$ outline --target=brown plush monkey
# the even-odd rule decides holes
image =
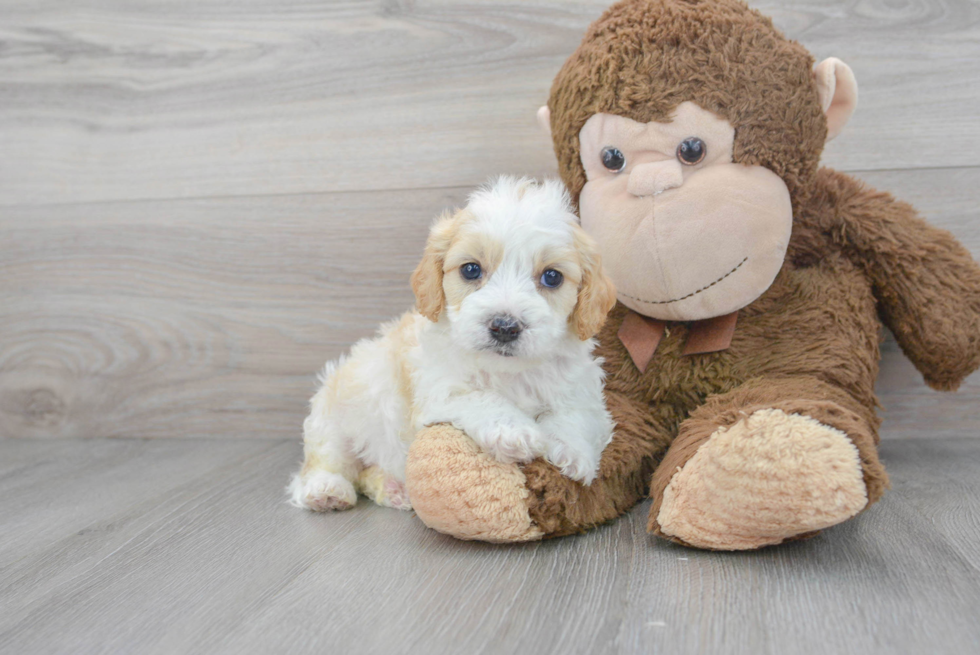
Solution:
[[[649,530],[680,543],[711,549],[752,549],[806,536],[858,514],[882,495],[888,480],[877,455],[876,379],[882,322],[891,329],[902,348],[934,389],[952,390],[980,364],[980,269],[954,237],[923,222],[911,207],[844,174],[818,167],[823,144],[840,132],[856,105],[857,88],[849,67],[834,58],[816,65],[808,52],[738,0],[626,0],[613,6],[595,23],[555,79],[549,103],[539,116],[550,125],[561,174],[578,204],[583,226],[597,239],[620,301],[601,332],[599,354],[606,359],[608,407],[617,421],[615,439],[605,450],[598,479],[588,488],[563,477],[540,459],[521,468],[494,462],[451,426],[433,426],[420,433],[409,456],[408,483],[413,505],[426,525],[461,538],[516,541],[574,533],[619,516],[648,493],[653,499]]]

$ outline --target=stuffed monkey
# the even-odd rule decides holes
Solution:
[[[605,359],[607,405],[617,423],[614,439],[604,452],[598,477],[589,487],[567,479],[542,459],[522,466],[500,464],[478,450],[463,433],[443,424],[422,430],[409,455],[408,486],[416,512],[428,526],[463,539],[520,541],[580,532],[622,514],[646,495],[652,497],[649,531],[677,542],[706,549],[752,549],[804,537],[853,517],[879,499],[889,483],[877,453],[879,419],[874,391],[883,323],[932,388],[951,391],[980,364],[980,267],[950,234],[924,223],[911,206],[819,164],[823,144],[840,133],[856,106],[857,88],[851,69],[835,58],[817,64],[802,46],[785,38],[767,19],[738,0],[625,0],[607,9],[560,71],[539,117],[550,128],[561,175],[578,206],[583,227],[596,239],[619,298],[599,336],[598,354]]]

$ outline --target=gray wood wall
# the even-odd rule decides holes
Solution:
[[[537,128],[533,112],[545,101],[552,77],[607,2],[300,2],[296,0],[0,0],[0,437],[297,437],[317,368],[413,302],[406,278],[416,262],[431,218],[497,173],[555,174],[550,142]],[[980,254],[980,5],[974,0],[763,1],[754,3],[820,58],[835,55],[852,65],[861,87],[861,107],[843,135],[828,147],[824,161],[912,202]],[[934,394],[888,340],[879,383],[885,418],[884,437],[979,435],[980,376],[973,376],[958,394]]]

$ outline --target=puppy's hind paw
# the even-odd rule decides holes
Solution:
[[[503,463],[526,463],[543,454],[542,435],[536,426],[525,426],[500,423],[487,428],[481,432],[480,437],[481,444],[494,458]]]
[[[411,510],[412,508],[407,489],[404,483],[392,478],[388,478],[385,483],[384,490],[385,491],[383,504],[394,509],[407,510]]]
[[[402,510],[408,510],[412,509],[407,489],[404,483],[393,477],[377,466],[371,466],[364,469],[358,477],[358,487],[363,494],[379,505]]]
[[[341,475],[322,471],[316,471],[304,477],[296,474],[288,488],[291,498],[291,504],[297,507],[304,508],[319,512],[351,509],[356,503],[356,492],[353,485]]]
[[[548,450],[546,459],[560,470],[562,474],[569,478],[580,482],[587,486],[591,484],[596,477],[598,466],[598,460],[565,444],[561,443],[552,445]]]

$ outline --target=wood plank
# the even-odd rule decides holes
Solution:
[[[934,530],[944,536],[960,557],[969,562],[976,570],[980,570],[980,541],[976,537],[980,532],[980,503],[974,502],[980,495],[980,452],[972,439],[945,439],[927,440],[913,439],[906,442],[887,442],[882,444],[880,454],[892,478],[892,495],[898,501],[926,517]]]
[[[128,440],[63,441],[69,455],[81,455],[73,481],[51,486],[50,471],[39,465],[21,481],[38,493],[16,498],[0,493],[0,513],[38,511],[42,523],[54,501],[77,514],[72,529],[59,534],[38,529],[36,538],[0,556],[0,649],[4,652],[259,652],[594,653],[598,652],[909,653],[968,653],[980,643],[980,626],[974,621],[980,593],[975,507],[980,503],[980,442],[973,440],[913,440],[888,443],[882,448],[895,485],[882,501],[860,517],[811,540],[750,553],[714,553],[691,550],[651,538],[645,532],[646,502],[615,522],[580,536],[524,545],[506,546],[459,542],[425,529],[413,515],[362,503],[351,512],[316,516],[283,504],[282,485],[300,458],[298,443],[276,442],[246,453],[240,442],[180,440],[189,467],[197,458],[214,459],[216,443],[228,448],[228,464],[199,471],[172,488],[154,487],[169,474],[148,468],[144,483],[132,474],[112,493],[115,503],[101,508],[86,499],[125,467],[142,468]],[[49,460],[52,442],[0,440],[0,461],[15,447],[21,461]],[[171,457],[174,441],[150,440],[139,447]],[[88,457],[82,450],[102,448],[102,456]]]
[[[0,319],[0,435],[47,437],[137,436],[142,437],[223,436],[273,438],[297,437],[318,368],[413,303],[407,280],[420,255],[429,223],[441,210],[463,202],[469,188],[448,189],[118,203],[7,208],[0,218],[0,274],[3,280]],[[931,392],[892,341],[887,342],[878,386],[885,409],[884,436],[977,435],[980,422],[980,375],[971,377],[957,395]],[[927,217],[961,237],[975,255],[980,255],[980,230],[974,216],[980,180],[980,167],[947,171],[892,171],[863,176],[877,187],[897,190],[920,205]]]
[[[419,257],[430,222],[440,211],[461,201],[469,189],[134,203],[10,209],[0,219],[0,266],[5,284],[0,314],[0,434],[8,436],[205,436],[298,437],[307,401],[315,389],[315,372],[355,341],[414,304],[407,280]]]
[[[329,521],[286,505],[284,487],[289,475],[298,466],[302,452],[298,442],[264,442],[262,450],[238,457],[174,489],[162,489],[145,501],[112,507],[103,514],[65,498],[88,519],[94,529],[52,540],[38,540],[9,567],[6,560],[0,579],[0,652],[87,651],[194,652],[214,634],[226,639],[254,606],[263,606],[316,559],[333,559],[347,539],[357,540],[342,552],[348,563],[365,538],[381,541],[394,528],[404,539],[425,529],[408,513],[378,511],[338,513]],[[76,486],[77,492],[98,490],[107,471],[93,463],[81,471],[87,483]],[[39,498],[28,505],[44,507],[53,497],[64,498],[40,488],[48,481],[44,477],[35,480]],[[188,465],[208,442],[181,441]],[[224,441],[229,453],[243,454],[234,442]],[[66,440],[69,448],[86,448],[87,442]],[[126,440],[111,440],[110,446],[123,447]],[[151,449],[166,441],[149,440]],[[150,472],[147,482],[152,484],[157,476]]]
[[[242,461],[275,447],[278,442],[263,440],[201,440],[194,446],[192,458],[180,440],[52,440],[41,446],[27,440],[5,440],[0,443],[4,468],[0,473],[0,495],[4,500],[0,505],[0,561],[9,563],[33,553],[37,545],[67,539],[73,543],[74,560],[82,560],[79,544],[100,540],[116,529],[114,525],[92,522],[94,517],[101,519],[138,508],[141,513],[149,512],[166,497],[193,481],[222,468],[241,466]]]
[[[498,172],[542,174],[555,170],[550,144],[534,123],[534,112],[546,99],[554,75],[608,2],[411,2],[308,3],[253,0],[247,3],[111,0],[16,3],[4,1],[0,65],[0,205],[457,186],[471,186]],[[977,166],[980,162],[980,130],[975,109],[980,98],[980,8],[970,0],[925,0],[915,3],[853,3],[843,0],[764,0],[756,5],[819,57],[835,55],[851,63],[861,84],[861,107],[847,131],[828,148],[827,163],[846,170]]]

